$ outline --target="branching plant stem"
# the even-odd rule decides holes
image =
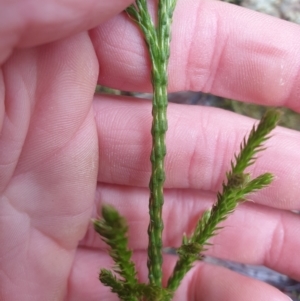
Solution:
[[[152,172],[149,185],[150,192],[149,205],[150,222],[148,228],[149,241],[148,246],[148,284],[138,282],[136,269],[131,259],[132,252],[127,245],[128,241],[127,224],[125,219],[111,206],[103,206],[101,219],[94,221],[94,228],[100,234],[102,238],[110,247],[110,254],[115,263],[114,271],[118,277],[108,270],[102,268],[99,278],[102,283],[107,286],[124,301],[170,301],[185,275],[192,267],[195,261],[201,259],[205,250],[209,246],[208,240],[222,228],[218,224],[226,219],[245,198],[249,194],[265,187],[271,183],[273,176],[269,173],[263,174],[254,179],[244,170],[255,162],[257,153],[264,150],[263,143],[268,139],[270,131],[277,125],[280,115],[279,111],[274,110],[267,112],[258,125],[252,129],[248,138],[243,140],[240,148],[240,152],[231,163],[231,169],[226,175],[226,180],[223,184],[222,191],[217,194],[217,200],[211,209],[206,210],[198,222],[196,228],[190,237],[184,235],[181,246],[177,251],[179,258],[165,289],[162,285],[162,234],[163,228],[162,211],[164,200],[163,187],[165,180],[165,172],[164,161],[166,153],[165,137],[168,125],[166,112],[168,103],[167,96],[168,75],[167,69],[170,52],[170,31],[172,18],[176,0],[158,0],[158,18],[156,26],[152,21],[147,6],[146,0],[136,0],[134,4],[128,7],[126,11],[129,16],[139,27],[144,35],[152,65],[151,77],[153,89],[152,114],[153,118],[151,131],[152,137],[152,149],[150,158],[152,166]]]
[[[251,193],[261,189],[267,186],[272,182],[273,178],[272,174],[268,173],[263,174],[254,179],[250,180],[250,175],[244,170],[255,162],[255,157],[258,152],[263,150],[262,145],[268,138],[269,133],[274,129],[278,122],[280,117],[280,111],[273,110],[267,112],[263,117],[257,127],[253,127],[247,140],[244,138],[243,142],[241,145],[239,155],[235,156],[235,162],[231,162],[231,170],[226,174],[227,182],[223,184],[222,193],[218,192],[217,197],[217,201],[214,205],[211,210],[205,211],[202,217],[199,221],[194,232],[190,238],[184,237],[182,245],[178,250],[179,258],[173,273],[168,282],[168,290],[175,292],[184,276],[191,268],[194,262],[199,258],[207,245],[207,241],[222,228],[217,225],[226,219],[230,213],[232,213],[240,202],[244,201],[246,196]]]

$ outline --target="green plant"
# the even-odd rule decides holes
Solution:
[[[166,154],[165,135],[167,128],[167,119],[166,115],[167,103],[167,66],[169,57],[170,31],[172,17],[175,6],[175,0],[160,0],[158,6],[158,18],[156,27],[152,21],[147,6],[146,0],[136,0],[135,4],[128,7],[126,11],[130,18],[138,24],[145,38],[149,51],[150,59],[152,63],[153,107],[152,111],[153,119],[151,132],[152,136],[152,150],[150,158],[152,165],[152,173],[149,186],[150,192],[149,208],[150,220],[148,231],[149,240],[148,251],[148,284],[138,282],[136,270],[131,258],[132,253],[127,246],[127,226],[126,221],[112,206],[102,206],[102,218],[94,221],[94,228],[100,234],[102,238],[110,247],[110,254],[115,263],[114,274],[110,270],[102,269],[99,276],[100,281],[118,295],[121,300],[134,301],[144,300],[159,301],[167,301],[171,300],[183,277],[192,267],[195,261],[201,258],[202,254],[208,246],[208,240],[221,229],[218,224],[227,218],[229,214],[233,212],[238,204],[244,201],[246,195],[263,188],[271,183],[273,177],[269,172],[252,179],[246,168],[255,162],[257,153],[263,150],[263,143],[268,139],[270,131],[276,126],[280,115],[279,110],[268,111],[263,117],[258,125],[251,130],[249,137],[242,142],[239,153],[231,164],[231,169],[226,175],[226,180],[223,184],[222,192],[218,193],[216,202],[212,208],[205,211],[199,220],[195,229],[191,236],[184,236],[180,247],[177,251],[179,258],[166,288],[162,287],[162,233],[163,229],[162,210],[164,201],[163,188],[165,178],[164,159]]]

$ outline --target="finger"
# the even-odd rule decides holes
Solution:
[[[224,268],[214,266],[202,263],[198,263],[184,279],[174,296],[174,301],[205,300],[209,301],[222,300],[229,300],[233,301],[238,300],[250,301],[255,300],[262,301],[267,300],[286,301],[290,299],[276,289],[264,283],[237,274]],[[88,300],[93,301],[99,300],[100,295],[103,300],[114,301],[118,300],[117,296],[110,292],[108,288],[99,283],[98,276],[100,268],[110,268],[112,265],[111,259],[105,254],[99,251],[91,249],[79,249],[76,254],[76,258],[69,281],[69,293],[66,301]],[[147,271],[145,265],[146,259],[144,254],[140,252],[133,257],[138,266],[140,282],[147,282]],[[169,276],[175,263],[176,256],[165,255],[164,258],[164,282],[166,283]]]
[[[207,92],[225,97],[268,105],[279,106],[287,106],[297,111],[300,110],[300,96],[298,92],[298,84],[300,80],[300,49],[299,44],[300,26],[242,8],[217,1],[182,1],[177,2],[172,30],[171,54],[169,68],[169,91],[191,90]],[[101,67],[101,72],[99,78],[101,84],[128,91],[150,90],[150,79],[148,55],[143,38],[136,26],[126,15],[118,16],[93,30],[91,34]]]
[[[287,301],[291,299],[273,287],[253,279],[251,279],[221,267],[198,264],[193,271],[193,273],[189,282],[187,290],[188,296],[192,297],[196,300],[233,300],[246,300],[244,301],[259,300],[264,301],[266,300]],[[190,301],[190,298],[186,299]]]
[[[34,46],[44,43],[53,41],[84,30],[87,30],[101,23],[121,11],[133,1],[131,0],[120,1],[116,0],[111,1],[101,0],[97,1],[93,0],[79,1],[81,0],[65,1],[55,1],[51,0],[43,1],[31,1],[27,0],[21,1],[10,1],[0,0],[1,9],[0,14],[0,38],[1,42],[0,51],[0,65],[8,57],[15,47]]]
[[[215,257],[250,264],[263,265],[296,279],[300,279],[300,260],[292,254],[297,254],[300,247],[299,231],[300,227],[299,216],[290,212],[268,208],[248,202],[239,206],[237,210],[221,225],[223,229],[219,231],[218,235],[209,240],[212,245],[206,253]],[[176,190],[166,189],[165,194],[165,199],[163,211],[164,228],[163,237],[164,247],[180,247],[183,233],[191,234],[204,211],[211,208],[216,199],[216,194],[193,190]],[[107,203],[113,205],[125,217],[129,224],[130,247],[136,250],[146,250],[148,245],[147,230],[149,222],[148,204],[149,194],[148,189],[124,187],[115,185],[99,185],[97,191],[93,217],[97,218],[101,211],[102,204]],[[104,244],[91,226],[80,245],[95,248],[105,248]]]
[[[255,120],[219,109],[170,104],[168,110],[169,129],[167,133],[167,153],[165,165],[167,175],[165,188],[192,188],[216,192],[220,190],[226,173],[230,168],[230,162],[238,151],[244,136],[248,134],[253,126]],[[94,104],[100,151],[98,181],[106,183],[146,187],[150,177],[150,164],[151,138],[150,134],[151,120],[151,106],[150,102],[128,98],[124,99],[103,96],[95,99]],[[287,209],[300,209],[298,198],[300,188],[297,184],[300,177],[299,164],[300,135],[298,132],[278,127],[272,134],[271,138],[265,145],[267,149],[259,154],[256,164],[246,169],[254,177],[266,172],[274,173],[275,179],[270,186],[258,194],[253,195],[253,201],[275,207]]]

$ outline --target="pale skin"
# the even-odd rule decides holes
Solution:
[[[90,219],[97,216],[103,202],[113,204],[128,220],[130,227],[130,246],[134,251],[140,279],[147,281],[146,260],[148,214],[147,210],[148,196],[151,108],[151,102],[116,96],[93,96],[96,83],[131,91],[150,91],[148,62],[144,42],[138,30],[122,11],[131,2],[114,0],[32,1],[0,1],[0,64],[0,119],[1,125],[0,148],[0,301],[7,301],[79,301],[118,300],[97,279],[100,267],[110,267],[111,263],[104,245],[92,229]],[[288,107],[300,112],[300,63],[299,26],[231,5],[212,1],[178,0],[173,22],[169,90],[173,91],[190,90],[207,92],[248,102]],[[170,104],[168,109],[169,127],[167,138],[165,218],[164,245],[179,246],[183,232],[192,230],[198,216],[211,205],[243,137],[253,125],[254,120],[217,109]],[[268,148],[250,171],[255,175],[268,171],[274,173],[276,180],[269,188],[250,197],[252,201],[241,206],[224,224],[225,228],[211,242],[215,244],[207,253],[213,256],[253,264],[263,264],[300,281],[300,218],[288,210],[300,210],[300,134],[295,131],[277,128],[268,144]],[[219,267],[198,263],[184,280],[173,300],[288,301],[284,294],[265,284]],[[164,265],[165,282],[177,257],[166,255]]]

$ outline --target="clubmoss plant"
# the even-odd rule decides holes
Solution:
[[[94,228],[100,234],[102,238],[110,247],[110,254],[115,263],[113,272],[102,268],[99,277],[100,281],[118,295],[120,300],[129,301],[170,301],[185,275],[192,267],[196,260],[201,259],[203,253],[209,245],[208,240],[221,229],[218,224],[226,219],[235,209],[238,204],[244,201],[247,195],[268,186],[274,177],[268,172],[252,179],[246,168],[255,162],[257,153],[263,150],[263,143],[269,138],[269,134],[274,128],[278,122],[280,114],[277,110],[268,111],[257,126],[253,127],[248,137],[243,140],[240,148],[240,152],[231,163],[231,169],[226,175],[226,179],[222,186],[222,192],[217,193],[217,200],[211,209],[206,210],[200,218],[194,231],[190,237],[183,235],[182,244],[177,250],[178,260],[166,287],[162,287],[162,233],[163,229],[162,210],[164,201],[163,188],[165,177],[164,159],[166,154],[165,136],[167,129],[167,119],[166,115],[167,103],[167,85],[168,79],[167,68],[170,51],[170,28],[175,4],[175,0],[158,0],[158,18],[155,26],[148,11],[146,0],[136,0],[134,4],[126,9],[127,14],[140,28],[144,36],[149,52],[152,68],[151,75],[153,90],[152,113],[153,119],[151,132],[152,136],[152,149],[150,158],[152,165],[152,172],[149,185],[150,192],[149,207],[150,221],[148,229],[149,242],[148,247],[148,275],[149,283],[139,283],[135,266],[131,258],[132,252],[128,247],[128,237],[127,233],[128,227],[126,221],[113,207],[105,205],[102,209],[102,217],[94,222]]]

